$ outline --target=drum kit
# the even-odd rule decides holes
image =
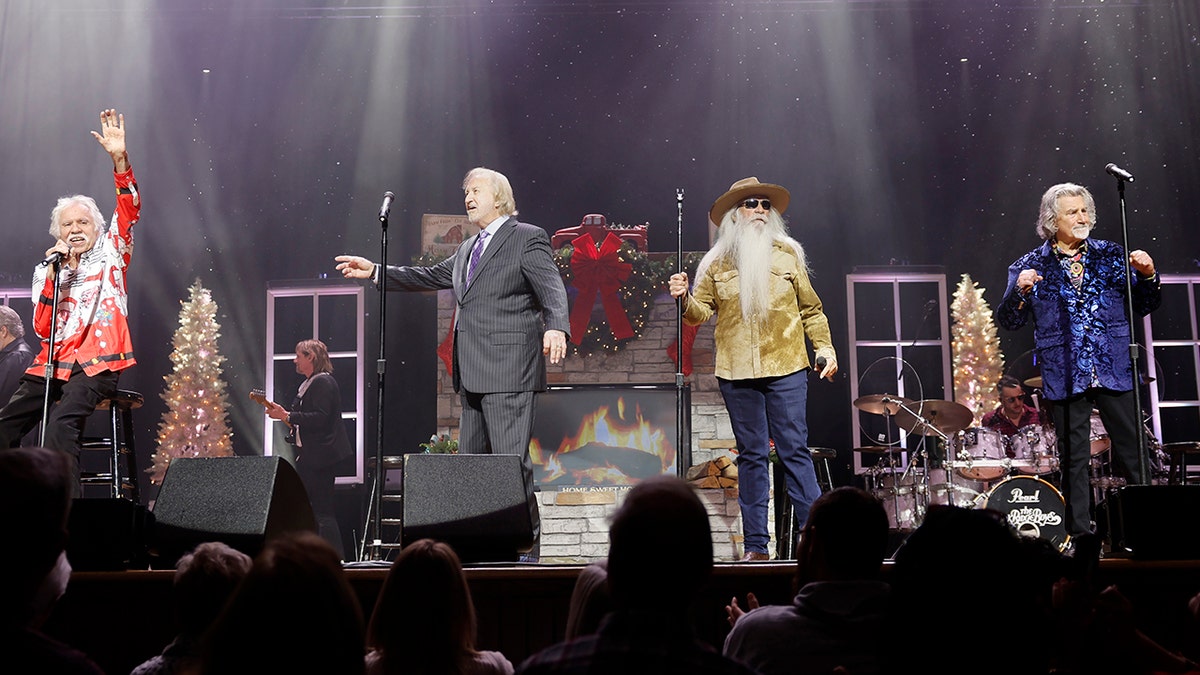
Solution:
[[[966,508],[988,508],[1001,512],[1018,535],[1045,538],[1061,550],[1067,546],[1064,497],[1053,482],[1059,469],[1058,437],[1052,423],[1026,425],[1009,437],[993,429],[972,425],[974,417],[966,405],[942,400],[913,400],[897,395],[883,394],[859,397],[852,404],[863,412],[880,415],[909,433],[922,437],[908,463],[903,466],[898,456],[906,450],[890,443],[877,445],[855,448],[856,452],[881,456],[866,472],[867,489],[881,499],[894,530],[911,530],[920,525],[930,504],[950,504]],[[1097,410],[1090,419],[1091,484],[1098,492],[1125,484],[1124,479],[1111,475],[1106,466],[1111,442]],[[1147,426],[1146,430],[1152,480],[1165,479],[1168,464],[1160,445]],[[944,459],[933,457],[924,448],[930,438],[949,450]],[[1040,387],[1040,378],[1025,380],[1026,387]]]
[[[991,428],[972,426],[974,416],[965,405],[945,400],[913,400],[886,394],[857,398],[853,405],[864,412],[889,416],[900,428],[922,437],[908,466],[900,467],[896,457],[902,449],[891,445],[860,447],[855,451],[884,455],[867,472],[868,489],[882,500],[893,529],[910,530],[919,526],[930,504],[950,504],[966,508],[991,508],[1004,514],[1009,525],[1020,535],[1045,538],[1061,549],[1066,546],[1065,503],[1059,490],[1041,476],[1057,470],[1056,438],[1051,430],[1033,424],[1009,439]],[[932,461],[923,446],[930,436],[951,450],[941,462]]]
[[[868,489],[881,499],[893,528],[902,530],[913,529],[921,523],[928,506],[935,504],[948,504],[971,508],[980,497],[984,485],[969,471],[970,467],[980,468],[973,462],[944,461],[931,455],[925,448],[927,438],[940,439],[944,447],[956,447],[958,435],[971,423],[973,415],[964,405],[948,401],[930,399],[917,401],[897,395],[883,394],[863,396],[854,401],[854,406],[864,412],[881,415],[909,433],[920,437],[920,441],[911,461],[902,467],[899,456],[904,449],[891,444],[855,448],[856,452],[882,455],[867,471]]]

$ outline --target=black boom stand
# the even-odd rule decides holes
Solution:
[[[386,357],[386,282],[388,235],[388,220],[393,193],[389,191],[385,193],[383,204],[379,214],[381,226],[381,246],[380,261],[377,269],[379,276],[378,282],[379,302],[379,340],[377,364],[377,437],[374,456],[374,470],[367,521],[359,553],[359,560],[363,560],[368,536],[371,541],[370,560],[377,561],[383,560],[383,546],[381,530],[381,516],[382,494],[386,479],[386,470],[383,463]]]
[[[1135,430],[1137,442],[1139,482],[1149,483],[1147,460],[1147,452],[1140,386],[1138,345],[1135,338],[1134,323],[1135,317],[1133,299],[1133,271],[1130,259],[1129,237],[1125,201],[1125,181],[1133,181],[1132,175],[1111,164],[1105,169],[1117,178],[1119,206],[1123,244],[1125,252],[1126,312],[1130,323],[1129,338],[1129,349],[1131,360],[1135,414]]]
[[[47,421],[49,416],[51,403],[51,388],[54,377],[56,357],[55,345],[56,341],[58,309],[60,293],[60,277],[62,256],[55,254],[46,263],[49,267],[47,274],[52,273],[54,277],[51,310],[51,318],[48,336],[47,362],[45,368],[44,379],[43,409],[39,433],[39,447],[46,447],[46,441]]]
[[[685,445],[690,439],[684,438],[686,428],[690,431],[690,425],[685,425],[684,420],[688,419],[687,401],[684,395],[685,383],[683,368],[683,343],[684,339],[683,322],[683,305],[685,296],[677,299],[676,355],[677,369],[675,376],[676,394],[676,448],[681,458],[685,447],[688,447],[686,464],[690,464],[690,447]],[[681,274],[684,270],[682,242],[682,208],[685,191],[681,188],[677,188],[677,272]],[[683,461],[677,458],[676,464],[678,472],[682,475],[687,471]]]

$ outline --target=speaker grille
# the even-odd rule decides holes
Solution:
[[[285,532],[303,530],[316,531],[316,524],[306,493],[297,473],[287,461],[279,457],[220,457],[216,458],[178,458],[172,461],[165,476],[154,507],[154,545],[159,555],[176,558],[200,543],[207,541],[222,541],[250,555],[257,555],[266,540]]]
[[[402,545],[424,538],[436,539],[450,544],[463,560],[474,562],[516,560],[520,550],[528,549],[534,542],[537,505],[532,493],[527,495],[520,457],[505,455],[409,454],[405,456],[403,475],[403,508]]]

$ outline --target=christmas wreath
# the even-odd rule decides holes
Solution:
[[[666,281],[677,269],[677,257],[672,255],[660,260],[654,260],[631,244],[611,234],[598,244],[586,233],[554,252],[554,258],[564,282],[571,311],[571,333],[570,350],[573,354],[583,356],[599,353],[617,353],[626,344],[641,337],[651,314],[656,295],[665,292]],[[424,254],[414,258],[414,264],[422,266],[436,265],[446,257]],[[685,253],[684,269],[692,276],[702,253]]]

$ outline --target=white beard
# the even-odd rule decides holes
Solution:
[[[743,319],[749,322],[765,322],[770,305],[771,263],[774,242],[785,237],[781,219],[767,218],[765,223],[752,219],[740,221],[735,220],[723,224],[719,244],[724,246],[724,254],[738,269],[739,297]]]

